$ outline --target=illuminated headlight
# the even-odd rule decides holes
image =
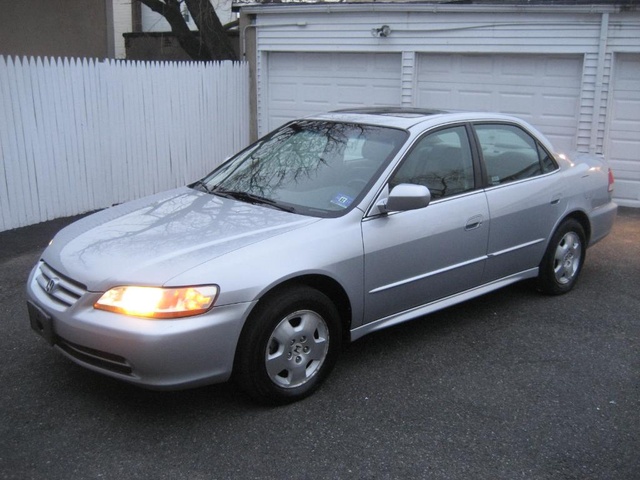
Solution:
[[[172,288],[129,286],[115,287],[104,293],[100,299],[94,304],[94,308],[134,316],[157,318],[176,318],[197,315],[205,312],[211,308],[218,294],[218,287],[214,285]]]

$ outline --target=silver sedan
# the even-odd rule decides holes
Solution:
[[[524,121],[504,115],[387,108],[344,111],[311,117],[286,124],[221,165],[206,177],[190,185],[107,209],[82,219],[59,232],[32,271],[27,288],[31,326],[54,347],[79,365],[129,382],[156,389],[183,388],[235,379],[249,395],[262,402],[285,403],[306,397],[320,385],[334,366],[342,343],[486,293],[518,281],[534,278],[540,291],[550,294],[565,294],[577,283],[587,248],[609,234],[618,208],[612,201],[613,177],[602,157],[558,154],[544,137]]]

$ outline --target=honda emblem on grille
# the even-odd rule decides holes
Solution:
[[[45,291],[50,294],[52,294],[57,288],[59,284],[60,280],[60,279],[56,277],[52,277],[47,283],[45,287]]]

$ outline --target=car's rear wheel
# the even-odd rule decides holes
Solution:
[[[296,401],[306,397],[316,390],[327,376],[335,363],[341,344],[340,318],[336,308],[326,295],[314,289],[304,286],[295,286],[271,296],[261,302],[245,326],[239,342],[234,371],[236,381],[243,390],[256,400],[267,403],[280,404]]]
[[[562,294],[571,290],[577,281],[583,265],[586,251],[585,234],[582,226],[576,219],[566,219],[558,228],[553,235],[540,265],[538,280],[538,288],[544,293],[556,295]]]

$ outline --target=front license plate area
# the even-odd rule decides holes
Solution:
[[[28,301],[27,304],[32,329],[42,336],[49,344],[53,345],[55,336],[52,318],[42,310],[34,304]]]

